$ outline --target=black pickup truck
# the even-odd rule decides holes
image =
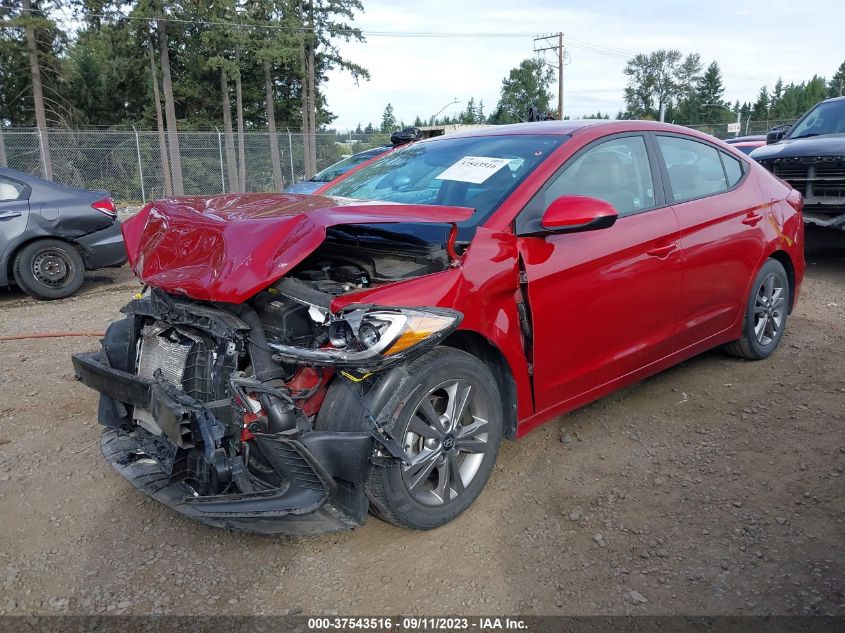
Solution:
[[[803,115],[791,128],[785,129],[774,128],[767,136],[767,145],[755,150],[749,155],[774,174],[787,182],[804,195],[804,218],[807,223],[845,230],[845,97],[838,97],[820,102]]]

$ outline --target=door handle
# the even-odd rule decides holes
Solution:
[[[0,214],[0,220],[5,219],[9,219],[22,216],[22,212],[16,211],[9,211],[1,213]]]
[[[665,258],[678,247],[674,244],[670,244],[665,246],[655,248],[647,251],[648,256],[656,257],[661,259]]]
[[[749,212],[746,217],[742,221],[742,223],[751,226],[755,226],[763,218],[763,214],[758,214],[753,212]]]

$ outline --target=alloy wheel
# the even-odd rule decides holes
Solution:
[[[488,443],[488,410],[469,382],[464,380],[452,380],[440,384],[426,394],[419,403],[411,418],[404,436],[404,449],[411,458],[410,463],[402,465],[402,478],[412,497],[421,504],[432,506],[444,505],[460,496],[476,475],[490,447]]]
[[[754,310],[754,331],[757,341],[764,346],[770,345],[778,336],[783,326],[786,304],[784,288],[785,284],[778,274],[770,273],[763,280],[757,291]]]

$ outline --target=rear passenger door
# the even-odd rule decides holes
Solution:
[[[29,203],[30,187],[21,181],[0,175],[0,261],[2,261],[10,244],[23,233],[27,225],[29,210]]]
[[[746,300],[746,290],[763,253],[765,242],[764,228],[770,205],[760,205],[760,191],[747,176],[748,165],[731,154],[704,141],[680,135],[655,133],[655,140],[661,157],[666,197],[676,211],[680,227],[680,243],[684,262],[679,325],[679,346],[686,347],[722,333],[742,318]]]

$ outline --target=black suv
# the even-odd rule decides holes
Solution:
[[[753,151],[750,156],[804,195],[804,222],[845,230],[845,96],[821,101],[811,109],[789,129],[773,129],[767,136],[767,145]]]

